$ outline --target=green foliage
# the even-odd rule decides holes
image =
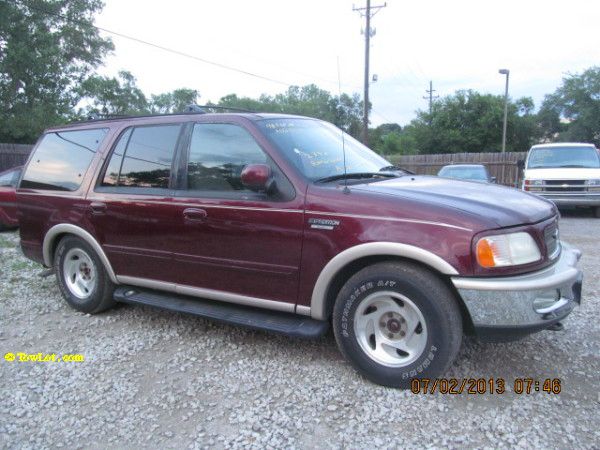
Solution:
[[[600,147],[600,67],[593,67],[578,75],[570,75],[564,78],[561,86],[552,94],[546,96],[538,115],[541,131],[546,139],[552,140],[584,142],[593,143]],[[565,123],[561,122],[561,118],[565,119]]]
[[[504,102],[504,97],[470,91],[459,91],[454,95],[448,96],[434,103],[431,115],[428,111],[418,111],[417,116],[403,131],[408,152],[427,153],[490,152],[501,151],[501,145]],[[507,151],[526,151],[535,140],[537,135],[536,118],[533,114],[533,101],[529,98],[523,98],[514,102],[510,101],[508,106]]]
[[[165,93],[151,96],[150,107],[150,113],[174,113],[183,112],[187,106],[197,104],[200,96],[197,90],[184,88],[180,88],[169,93]]]
[[[79,92],[84,103],[89,103],[85,107],[80,109],[78,113],[79,118],[95,115],[118,115],[163,114],[182,112],[191,104],[196,104],[200,95],[196,90],[184,88],[177,89],[171,92],[154,95],[148,100],[141,89],[137,86],[135,77],[127,71],[120,71],[117,78],[111,77],[93,76],[84,81],[81,86]]]
[[[417,148],[413,137],[407,133],[404,133],[401,126],[395,123],[384,123],[373,129],[369,129],[369,142],[372,149],[381,154],[388,155],[413,154],[417,152]]]
[[[88,116],[93,114],[110,115],[125,115],[146,113],[149,112],[149,104],[143,92],[137,87],[135,77],[130,73],[126,71],[121,71],[117,78],[98,76],[93,76],[84,81],[81,85],[79,92],[84,101],[88,100],[91,104],[80,111],[80,115]]]
[[[32,0],[26,3],[7,1],[0,1],[0,105],[0,142],[11,142],[30,143],[35,141],[42,130],[50,125],[63,122],[78,102],[77,87],[102,61],[103,57],[113,48],[112,42],[101,37],[93,26],[93,16],[102,9],[103,3],[99,0]]]

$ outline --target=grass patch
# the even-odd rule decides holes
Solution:
[[[15,244],[8,238],[3,234],[0,234],[0,248],[14,248],[15,246]]]
[[[16,271],[25,270],[31,268],[30,263],[27,261],[20,259],[16,259],[16,260],[12,262],[10,266],[12,270]]]

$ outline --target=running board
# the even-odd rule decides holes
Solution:
[[[228,303],[208,300],[128,286],[118,286],[114,293],[114,299],[119,302],[145,305],[167,310],[192,314],[217,321],[253,329],[262,330],[300,338],[316,338],[324,335],[329,326],[328,321],[315,320],[305,316],[277,311],[255,308]]]

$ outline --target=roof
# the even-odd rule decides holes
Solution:
[[[471,164],[453,163],[455,164],[451,164],[443,166],[442,168],[446,168],[446,167],[450,168],[454,167],[473,168],[479,168],[484,167],[485,169],[485,165],[481,164]]]
[[[560,142],[562,143],[557,143],[539,144],[532,146],[531,149],[538,148],[550,148],[571,147],[595,147],[595,145],[590,143],[578,143],[564,142]]]
[[[308,117],[295,115],[276,113],[257,113],[253,112],[235,113],[201,113],[191,112],[189,113],[163,114],[156,114],[133,116],[122,116],[78,121],[67,124],[50,127],[47,130],[62,130],[72,128],[86,127],[87,128],[94,125],[119,122],[137,123],[138,122],[155,122],[167,119],[168,122],[175,122],[183,118],[190,120],[190,118],[195,116],[208,119],[217,117],[223,119],[234,116],[241,117],[254,121],[266,119],[288,119],[292,118],[303,119],[315,119]]]

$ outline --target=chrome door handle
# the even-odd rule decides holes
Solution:
[[[203,209],[195,208],[186,208],[183,212],[183,216],[185,220],[195,222],[201,222],[205,220],[207,216],[207,212]]]

